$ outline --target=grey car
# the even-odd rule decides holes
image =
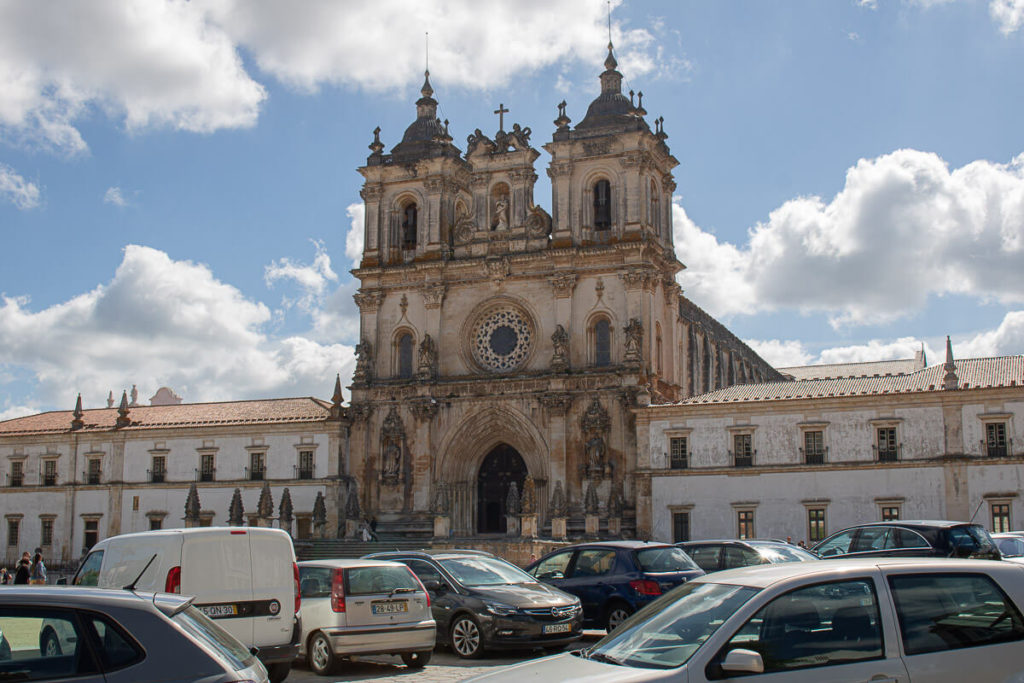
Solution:
[[[11,587],[0,592],[0,680],[60,680],[65,678],[84,683],[125,683],[141,681],[224,683],[241,680],[267,683],[267,671],[254,654],[192,605],[192,599],[176,595],[88,588]]]

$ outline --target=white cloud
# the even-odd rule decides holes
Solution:
[[[298,302],[300,308],[309,312],[319,301],[322,297],[329,281],[338,281],[338,275],[332,270],[330,257],[326,252],[324,245],[321,241],[314,240],[315,256],[313,262],[308,265],[294,262],[287,258],[283,258],[265,267],[265,281],[269,287],[279,280],[292,281],[299,286],[303,293]]]
[[[1024,310],[1008,312],[1000,325],[994,330],[981,332],[969,338],[957,340],[953,340],[955,357],[986,357],[1024,354]]]
[[[107,189],[104,195],[103,201],[108,204],[112,204],[119,207],[124,207],[128,205],[127,201],[124,197],[121,188],[115,186]]]
[[[1009,35],[1024,26],[1024,0],[991,0],[989,7],[989,12],[993,19],[999,24],[1001,32],[1005,35]]]
[[[33,183],[27,181],[10,167],[0,163],[0,200],[9,201],[21,210],[25,210],[37,207],[39,203],[40,192],[38,187]]]
[[[16,405],[0,409],[0,422],[38,413],[40,411],[36,408],[23,405]]]
[[[746,344],[752,348],[760,357],[774,367],[785,367],[805,365],[810,363],[813,357],[799,340],[746,340]]]
[[[28,300],[5,296],[0,304],[0,364],[22,369],[34,375],[37,400],[46,405],[68,406],[80,390],[87,405],[102,406],[108,392],[138,384],[141,395],[149,395],[162,385],[171,386],[188,401],[199,401],[305,395],[329,396],[335,373],[340,371],[346,381],[354,365],[353,347],[340,344],[322,344],[300,337],[272,338],[262,331],[271,314],[266,305],[246,299],[238,289],[217,279],[206,265],[171,260],[164,252],[133,244],[125,249],[123,260],[111,282],[40,311],[31,311]]]
[[[818,357],[817,362],[828,364],[869,362],[913,358],[922,348],[922,341],[914,337],[901,337],[894,341],[871,340],[865,344],[836,347],[823,350]],[[924,347],[926,355],[930,363],[934,363],[935,351],[925,342]]]
[[[346,207],[346,214],[350,220],[350,225],[346,235],[345,246],[345,254],[355,267],[360,263],[364,246],[364,225],[365,207],[363,203],[357,202]]]
[[[1024,257],[1024,154],[1005,164],[977,161],[951,171],[937,155],[913,150],[901,150],[870,160],[863,159],[847,172],[845,186],[829,203],[818,197],[801,197],[788,201],[749,231],[747,243],[741,248],[719,241],[692,223],[678,203],[674,204],[676,250],[688,268],[678,278],[696,301],[718,316],[786,308],[828,314],[833,326],[866,324],[893,320],[921,310],[931,295],[958,294],[1010,304],[1024,301],[1024,278],[1020,278],[1020,265]]]

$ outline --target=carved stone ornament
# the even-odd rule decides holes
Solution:
[[[541,395],[538,400],[548,411],[558,414],[565,415],[571,407],[573,400],[572,394],[564,393],[549,392]]]
[[[556,481],[549,507],[549,512],[551,517],[566,517],[568,512],[568,507],[561,480]]]
[[[594,398],[581,419],[581,427],[584,435],[587,436],[594,434],[604,434],[610,429],[610,418],[608,413],[598,398]]]
[[[368,203],[376,202],[378,200],[384,195],[384,188],[380,185],[372,185],[366,184],[360,191],[360,196]]]
[[[466,157],[473,155],[478,147],[483,146],[483,151],[489,153],[495,149],[495,143],[478,128],[467,137],[467,146]]]
[[[528,475],[524,481],[520,504],[520,512],[523,514],[533,514],[537,512],[536,495],[536,487],[535,482],[532,476]]]
[[[345,515],[347,519],[355,520],[360,518],[361,514],[361,509],[359,501],[358,490],[354,483],[350,487],[345,506]]]
[[[432,510],[435,515],[448,515],[450,511],[450,499],[448,491],[448,484],[445,482],[439,482],[435,487],[432,505]]]
[[[549,281],[553,288],[555,297],[558,298],[567,298],[572,296],[577,279],[576,273],[568,273],[550,277]]]
[[[611,151],[611,142],[607,140],[596,140],[591,142],[583,142],[584,154],[587,156],[595,156],[607,154]]]
[[[530,237],[545,237],[550,234],[552,227],[552,218],[548,212],[541,207],[537,206],[532,206],[529,211],[525,222],[525,226]]]
[[[192,523],[198,524],[200,520],[200,503],[196,485],[193,481],[190,485],[185,504],[185,522]]]
[[[429,421],[437,414],[439,406],[438,402],[432,397],[419,397],[421,398],[411,399],[406,403],[417,420],[422,421]]]
[[[269,482],[264,481],[257,504],[257,516],[262,519],[270,519],[273,515],[273,502]]]
[[[350,404],[348,410],[348,414],[354,422],[364,422],[368,420],[373,411],[373,405],[367,402],[355,402]]]
[[[607,412],[596,397],[581,418],[581,425],[584,442],[584,458],[580,468],[583,477],[597,479],[610,475],[611,471],[607,456],[606,435],[610,428],[610,418]]]
[[[512,131],[506,132],[500,130],[496,135],[494,141],[495,148],[492,153],[505,153],[512,149],[518,151],[526,149],[530,149],[529,140],[532,133],[530,127],[521,128],[519,123],[514,123]]]
[[[318,492],[313,506],[312,515],[312,521],[314,525],[321,526],[325,524],[327,518],[325,498],[324,497],[323,492]]]
[[[587,485],[584,500],[584,508],[587,515],[595,515],[599,514],[600,505],[598,495],[593,481],[589,481]]]
[[[290,490],[286,487],[283,491],[279,507],[279,523],[284,527],[290,527],[293,520],[293,505],[290,494]]]
[[[627,324],[624,329],[625,337],[625,349],[624,360],[628,362],[638,362],[642,360],[643,325],[639,318],[633,318]]]
[[[651,279],[650,273],[639,269],[631,269],[618,275],[624,284],[627,290],[632,290],[641,288],[648,284]]]
[[[369,383],[372,379],[372,346],[370,342],[365,339],[356,344],[355,352],[357,359],[356,367],[353,374],[353,384],[362,385]]]
[[[429,380],[436,376],[438,357],[438,352],[435,343],[430,334],[425,334],[423,339],[420,344],[418,355],[417,378],[421,380]]]
[[[551,366],[552,372],[563,372],[567,370],[569,366],[568,358],[569,350],[569,336],[562,325],[558,323],[551,337],[553,352]]]
[[[353,297],[357,305],[362,313],[372,313],[376,312],[383,301],[385,297],[384,293],[380,291],[373,291],[369,292],[359,291]]]
[[[510,484],[506,500],[506,515],[514,515],[520,513],[520,497],[516,483],[513,480]]]
[[[623,510],[623,497],[621,487],[621,483],[613,482],[610,488],[608,504],[608,518],[621,518]]]
[[[405,436],[404,426],[399,416],[396,408],[392,406],[390,412],[385,418],[381,433],[381,455],[380,478],[386,484],[396,484],[402,479],[403,469],[403,455]]]
[[[499,284],[508,277],[511,271],[509,260],[506,258],[490,259],[485,261],[485,265],[487,273],[487,277],[492,280],[495,284]]]
[[[244,509],[239,488],[235,488],[229,507],[228,523],[232,526],[242,526],[244,521]]]
[[[424,299],[424,306],[428,309],[435,309],[440,307],[446,293],[447,287],[443,282],[421,286],[420,291]]]

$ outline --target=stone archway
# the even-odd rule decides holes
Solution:
[[[512,447],[503,443],[493,448],[483,460],[477,478],[477,532],[481,534],[505,533],[507,529],[507,499],[511,485],[515,484],[517,491],[521,492],[527,473],[526,465],[519,453]]]

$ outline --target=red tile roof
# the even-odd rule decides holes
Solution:
[[[138,406],[130,408],[128,415],[133,424],[118,431],[127,431],[160,428],[253,424],[275,424],[322,421],[329,416],[331,403],[311,397],[153,406]],[[41,413],[0,422],[0,436],[71,432],[72,410]],[[83,410],[84,427],[78,432],[98,432],[114,430],[118,414],[117,408]]]

